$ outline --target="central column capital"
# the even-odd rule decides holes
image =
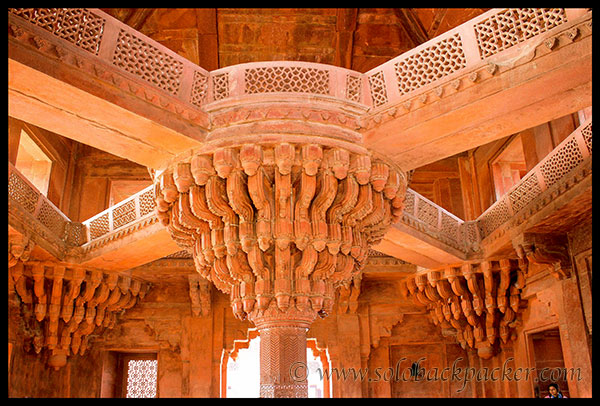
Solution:
[[[275,328],[301,328],[307,330],[317,317],[318,313],[311,308],[300,309],[295,306],[291,306],[284,310],[279,309],[276,301],[272,301],[269,306],[265,309],[256,308],[248,314],[248,319],[255,324],[259,331]]]

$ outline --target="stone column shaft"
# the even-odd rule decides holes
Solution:
[[[307,365],[306,350],[306,327],[272,327],[259,329],[261,339],[260,344],[260,396],[266,398],[287,398],[308,397],[308,386],[306,378]]]

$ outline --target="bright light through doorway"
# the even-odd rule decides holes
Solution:
[[[229,357],[227,367],[227,387],[226,396],[229,398],[260,398],[260,336],[251,340],[247,349],[240,349],[236,361]],[[308,398],[322,398],[324,393],[322,376],[323,368],[321,360],[313,355],[311,350],[307,347],[307,362],[309,371],[308,378]]]

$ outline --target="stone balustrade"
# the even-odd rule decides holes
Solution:
[[[247,63],[219,69],[209,72],[98,9],[24,8],[11,8],[9,12],[9,24],[17,37],[19,29],[14,17],[27,22],[52,35],[62,47],[75,48],[102,62],[103,66],[147,83],[163,93],[198,109],[209,103],[243,95],[273,93],[299,93],[328,96],[361,104],[374,109],[386,108],[413,93],[435,85],[441,79],[447,80],[511,48],[580,16],[586,10],[576,9],[493,9],[365,73],[325,64],[289,61]],[[43,37],[33,37],[33,41],[44,42]]]
[[[515,46],[563,24],[579,16],[582,12],[568,9],[543,9],[493,9],[406,52],[395,58],[372,69],[364,74],[367,79],[370,96],[370,104],[374,110],[384,109],[410,98],[411,94],[427,90],[439,85],[440,80],[451,80],[477,66],[490,62],[497,55]]]
[[[478,241],[473,222],[466,222],[431,201],[413,190],[409,188],[406,193],[405,206],[402,216],[401,222],[439,240],[444,243],[453,247],[467,254],[478,250]]]
[[[83,222],[86,232],[86,241],[90,243],[114,233],[122,231],[126,228],[134,223],[154,217],[156,204],[154,200],[154,186],[150,186],[99,213]]]
[[[477,228],[481,241],[486,238],[516,215],[537,201],[537,198],[550,188],[559,183],[572,171],[580,167],[580,165],[591,160],[592,152],[592,118],[590,117],[524,176],[521,180],[476,219]]]

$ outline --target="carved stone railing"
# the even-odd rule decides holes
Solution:
[[[108,69],[147,85],[165,97],[175,98],[197,112],[206,104],[245,95],[285,93],[318,95],[356,103],[377,110],[386,108],[418,93],[439,86],[440,80],[450,81],[454,76],[464,74],[474,65],[484,66],[486,61],[581,15],[586,10],[554,9],[493,9],[363,74],[334,66],[302,62],[266,62],[242,64],[208,72],[98,9],[9,9],[9,27],[14,37],[28,41],[41,50],[53,49],[59,59],[67,48],[98,62],[93,68],[100,71]],[[478,251],[478,243],[510,215],[512,205],[523,205],[536,191],[522,184],[521,189],[512,191],[473,222],[464,222],[411,191],[407,192],[407,207],[403,216],[404,222],[464,252]],[[155,204],[150,198],[151,191],[142,192],[145,203],[141,207],[135,197],[128,199],[80,224],[71,222],[47,203],[36,213],[71,245],[78,246],[87,242],[86,250],[93,249],[98,243],[122,234],[144,216],[144,221],[157,221],[148,210]],[[110,75],[99,74],[98,79],[107,79]],[[525,176],[524,181],[533,182],[534,178]],[[24,192],[13,192],[31,195],[25,187]],[[62,228],[69,229],[65,238]],[[46,38],[53,39],[49,45]]]
[[[198,109],[208,103],[242,95],[273,93],[298,93],[329,96],[379,109],[396,103],[410,94],[435,85],[440,79],[449,79],[521,43],[559,26],[580,15],[580,11],[570,11],[566,9],[493,9],[363,74],[359,72],[324,64],[292,61],[248,63],[219,69],[209,72],[98,9],[12,8],[9,12],[9,24],[17,37],[23,20],[50,34],[63,46],[74,47],[84,52],[87,56],[102,61],[100,65],[145,82],[161,92]],[[21,23],[16,24],[15,16]]]
[[[590,118],[578,128],[529,172],[501,198],[474,221],[464,221],[409,188],[406,193],[405,204],[401,222],[462,252],[467,256],[479,251],[481,241],[491,234],[515,215],[526,209],[540,195],[550,187],[557,183],[572,170],[591,157],[592,151],[592,119]],[[13,165],[9,164],[9,207],[16,204],[31,220],[42,225],[42,228],[37,227],[36,232],[45,238],[57,240],[63,244],[62,251],[74,246],[81,246],[84,252],[89,252],[104,242],[109,241],[158,221],[155,213],[154,186],[150,186],[81,223],[73,223],[30,183]]]
[[[580,15],[579,11],[571,11],[567,9],[543,9],[493,9],[408,51],[393,59],[366,72],[370,96],[370,104],[374,110],[384,109],[409,99],[411,94],[432,89],[439,85],[440,80],[452,80],[480,65],[484,65],[493,57],[513,47],[565,23]]]
[[[365,77],[361,73],[330,65],[315,63],[289,61],[248,63],[224,68],[209,72],[98,9],[35,9],[31,8],[23,9],[11,8],[9,12],[9,20],[14,22],[14,16],[40,28],[51,34],[58,43],[85,51],[86,56],[101,61],[103,66],[130,77],[140,79],[166,95],[200,109],[204,104],[246,94],[271,93],[299,93],[328,96],[364,104]],[[12,24],[11,28],[17,37],[24,35],[17,24]]]
[[[85,52],[86,56],[93,57],[102,62],[104,66],[112,67],[121,73],[140,79],[167,94],[180,100],[197,106],[204,102],[208,89],[203,85],[208,83],[208,72],[155,41],[145,36],[98,9],[69,9],[59,8],[35,9],[31,8],[21,9],[9,9],[9,21],[11,16],[17,16],[42,29],[61,40],[62,45],[70,48],[75,47]]]
[[[515,185],[503,196],[478,217],[476,221],[478,230],[481,240],[484,240],[512,218],[533,204],[549,189],[560,183],[570,172],[579,168],[582,164],[591,160],[592,152],[592,118],[590,117],[524,176],[519,183]]]
[[[275,62],[257,62],[241,64],[216,70],[210,73],[212,84],[212,97],[214,101],[246,95],[280,93],[305,94],[327,96],[363,104],[367,104],[366,93],[362,91],[365,87],[365,79],[361,73],[347,69],[329,65],[314,63],[291,61],[277,61]]]
[[[87,243],[82,247],[85,253],[98,245],[100,241],[108,240],[112,240],[130,232],[135,229],[151,224],[157,221],[155,213],[155,209],[156,205],[154,193],[154,187],[152,185],[129,197],[88,219],[83,222],[85,229]]]
[[[19,222],[23,231],[35,234],[49,243],[45,248],[50,248],[58,256],[63,256],[68,246],[79,245],[85,240],[84,230],[81,224],[73,222],[65,215],[23,175],[9,161],[8,168],[8,190],[9,216],[13,219],[10,223]]]
[[[478,250],[479,239],[475,225],[471,222],[466,222],[411,189],[407,189],[405,201],[405,207],[402,216],[401,222],[426,234],[466,254],[473,252]]]

